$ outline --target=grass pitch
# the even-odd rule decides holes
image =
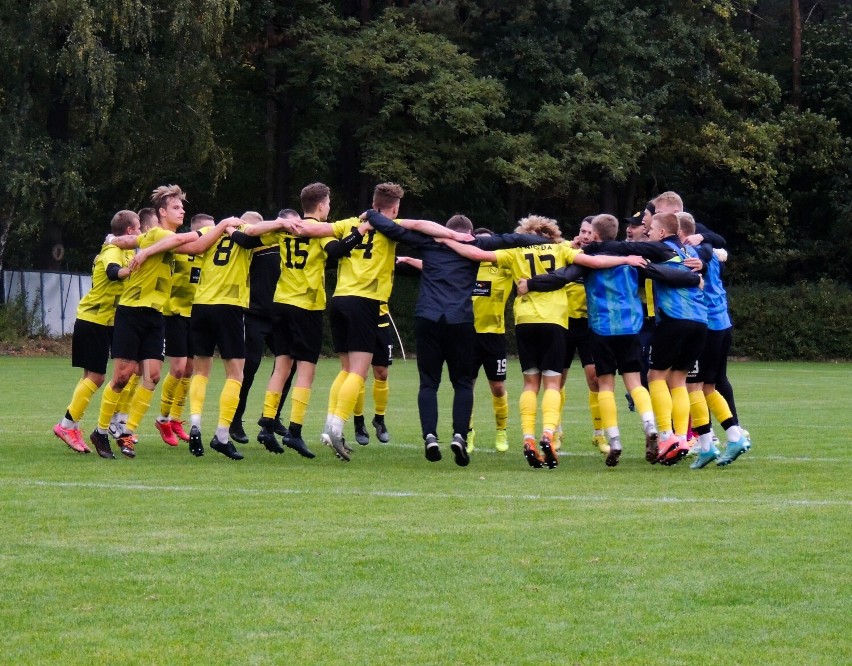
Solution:
[[[318,458],[268,454],[256,441],[241,447],[247,459],[235,463],[210,450],[201,460],[161,443],[147,416],[136,459],[107,461],[74,453],[52,435],[51,427],[62,415],[78,375],[65,358],[1,358],[0,363],[0,663],[18,664],[64,663],[447,664],[850,664],[850,511],[852,507],[852,366],[821,364],[735,364],[730,368],[740,415],[755,447],[727,469],[664,468],[645,464],[639,420],[618,401],[625,453],[618,468],[608,469],[592,447],[584,388],[576,371],[569,381],[566,446],[557,470],[531,470],[522,458],[516,407],[520,372],[510,371],[511,452],[497,455],[489,446],[494,430],[486,384],[477,386],[477,450],[468,469],[454,466],[449,450],[449,387],[442,389],[444,460],[434,465],[424,460],[416,411],[416,364],[397,361],[391,369],[390,444],[359,447],[348,465],[317,443],[336,361],[321,361],[304,434]],[[204,445],[213,433],[223,372],[216,366],[208,388]],[[248,412],[258,415],[269,361],[263,363]],[[88,432],[96,419],[98,393],[83,423]]]

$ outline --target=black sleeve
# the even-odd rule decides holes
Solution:
[[[353,248],[359,244],[363,240],[363,236],[356,228],[347,236],[342,239],[329,242],[324,249],[329,258],[334,259],[338,259],[344,256],[348,256]]]
[[[705,241],[695,248],[697,254],[699,259],[706,265],[712,258],[713,254],[713,247],[709,242]]]
[[[252,249],[262,247],[263,243],[259,237],[250,236],[238,230],[236,230],[231,233],[230,238],[239,246],[245,249]]]
[[[109,280],[116,281],[120,279],[118,275],[121,268],[119,264],[114,263],[110,263],[107,267],[105,272]]]
[[[712,231],[704,225],[696,222],[696,233],[700,234],[704,237],[704,242],[709,243],[714,248],[726,248],[726,239],[722,236]]]
[[[640,273],[645,277],[673,287],[691,287],[698,286],[700,282],[700,274],[696,272],[683,270],[674,266],[662,264],[651,264],[640,270]]]
[[[415,248],[419,248],[425,245],[435,243],[433,237],[411,230],[405,228],[378,212],[373,210],[367,211],[367,219],[375,229],[392,240],[403,243]]]
[[[534,245],[552,243],[552,240],[533,234],[508,233],[506,234],[497,234],[490,236],[477,236],[473,242],[478,248],[489,251]]]
[[[551,273],[540,274],[528,279],[527,284],[529,291],[536,291],[543,292],[554,291],[565,286],[571,282],[575,282],[584,277],[588,271],[588,268],[573,264],[557,269]]]

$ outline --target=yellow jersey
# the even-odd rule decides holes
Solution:
[[[325,248],[331,241],[342,238],[350,232],[349,224],[338,222],[332,224],[334,237],[312,238],[294,236],[284,231],[276,231],[261,236],[261,242],[265,245],[279,245],[281,256],[281,272],[273,298],[275,302],[291,305],[307,310],[323,310],[326,305],[325,276],[325,267],[327,256]],[[305,218],[310,221],[319,222],[310,218]]]
[[[148,258],[139,269],[133,272],[127,279],[118,305],[133,307],[149,307],[162,312],[170,296],[171,290],[171,278],[173,259],[172,250]],[[175,233],[159,227],[154,227],[137,237],[138,248],[144,249]]]
[[[203,255],[192,255],[175,253],[173,266],[171,291],[169,300],[164,310],[164,315],[175,315],[187,317],[191,316],[191,310],[196,290],[200,280]]]
[[[570,247],[568,243],[555,243],[496,251],[498,267],[505,268],[511,272],[513,281],[530,278],[537,274],[548,273],[573,262],[574,257],[581,252]],[[516,324],[539,323],[551,323],[567,328],[568,310],[568,301],[565,288],[550,292],[530,292],[514,300],[514,315]]]
[[[195,292],[193,303],[200,305],[232,305],[248,309],[250,296],[249,269],[253,252],[252,248],[242,248],[227,235],[223,234],[216,244],[206,251],[201,262],[201,277]],[[211,232],[215,227],[206,227],[201,229],[202,235]],[[243,232],[247,225],[241,225],[238,229]]]
[[[112,280],[107,277],[106,270],[110,264],[116,264],[123,268],[128,266],[134,254],[134,250],[123,250],[111,244],[104,244],[93,262],[92,279],[92,287],[79,302],[77,310],[77,319],[112,327],[114,323],[115,310],[125,285],[123,280]]]
[[[352,249],[349,256],[345,256],[339,259],[337,281],[334,296],[356,296],[385,302],[389,298],[392,290],[395,262],[395,250],[397,243],[386,236],[371,229],[364,236],[361,242]],[[361,223],[360,218],[349,218],[338,222],[338,224],[346,225],[346,235],[354,231]]]
[[[477,333],[505,333],[505,308],[513,286],[512,273],[506,268],[502,268],[491,262],[482,262],[478,271],[472,296],[475,329]]]
[[[587,304],[585,287],[583,282],[572,282],[565,286],[568,302],[568,316],[571,318],[588,318]]]

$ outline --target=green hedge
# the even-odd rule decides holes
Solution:
[[[852,360],[852,289],[841,283],[825,280],[813,283],[801,283],[791,287],[783,287],[759,284],[729,287],[730,310],[734,323],[734,346],[731,355],[759,360]],[[408,354],[414,354],[413,315],[419,279],[413,277],[397,276],[390,304],[391,312]],[[514,338],[510,335],[510,349],[514,354]],[[511,327],[511,302],[507,314]]]
[[[802,282],[791,287],[756,284],[729,288],[730,312],[734,322],[734,347],[731,355],[763,360],[852,360],[852,290],[848,285],[828,280],[816,282]]]

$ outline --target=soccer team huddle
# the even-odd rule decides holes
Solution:
[[[505,308],[514,289],[514,331],[524,384],[518,401],[523,453],[530,467],[554,469],[559,464],[566,377],[576,353],[587,381],[594,444],[611,468],[618,464],[622,449],[615,395],[615,375],[621,374],[630,410],[637,412],[645,439],[645,460],[670,466],[693,453],[692,469],[728,465],[751,448],[749,434],[740,427],[726,367],[732,328],[721,276],[725,239],[696,223],[674,191],[661,194],[627,222],[627,240],[618,242],[619,221],[607,213],[584,218],[577,238],[564,240],[556,220],[534,215],[521,219],[514,233],[498,234],[456,214],[443,224],[398,217],[404,190],[394,182],[376,185],[371,209],[359,216],[328,223],[332,199],[327,185],[314,182],[301,190],[301,213],[287,208],[268,221],[252,211],[216,222],[210,215],[193,215],[188,232],[176,232],[184,223],[184,191],[172,184],[153,191],[150,209],[118,211],[93,266],[92,287],[79,303],[72,341],[72,365],[83,370],[64,417],[53,432],[76,453],[92,452],[79,426],[94,395],[104,383],[96,426],[87,439],[101,458],[114,459],[111,438],[125,457],[135,458],[139,428],[153,401],[156,384],[162,384],[156,428],[165,443],[174,447],[183,439],[194,456],[203,456],[202,415],[215,351],[220,355],[226,373],[211,449],[237,461],[244,457],[235,445],[249,442],[243,426],[247,398],[266,346],[276,358],[264,397],[257,439],[269,452],[282,453],[287,446],[306,458],[315,458],[302,433],[323,338],[326,260],[337,259],[337,282],[327,311],[333,346],[341,367],[329,390],[326,424],[319,438],[342,461],[351,461],[353,450],[343,434],[351,418],[359,445],[370,443],[364,415],[365,382],[372,369],[375,435],[383,443],[391,437],[385,418],[393,341],[388,306],[396,264],[404,263],[422,271],[414,321],[419,380],[418,403],[425,458],[433,463],[442,459],[437,395],[445,364],[453,389],[450,450],[457,465],[468,466],[474,448],[473,409],[474,383],[482,367],[491,391],[498,453],[509,452]],[[726,443],[721,451],[710,421],[711,413],[725,432]],[[413,249],[420,257],[395,256],[399,242]],[[285,426],[280,411],[289,396],[291,418]],[[182,417],[188,400],[189,433]],[[160,383],[164,360],[169,369]]]

